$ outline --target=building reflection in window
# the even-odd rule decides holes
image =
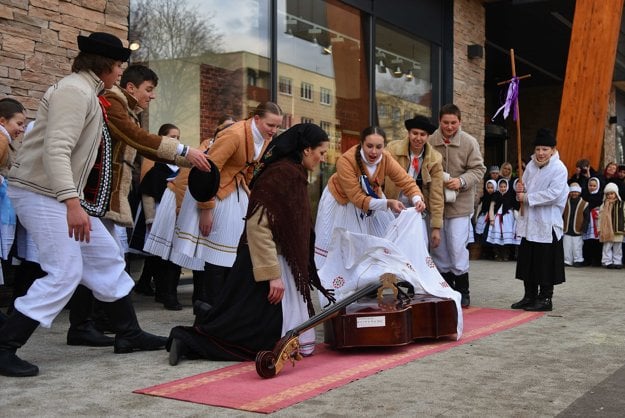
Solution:
[[[388,140],[403,139],[406,135],[404,120],[412,118],[417,113],[431,117],[432,95],[431,70],[431,48],[429,44],[416,39],[395,29],[383,22],[379,22],[376,26],[375,60],[376,64],[375,76],[377,113],[379,124],[385,130]]]

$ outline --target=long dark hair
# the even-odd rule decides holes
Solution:
[[[288,159],[297,163],[301,163],[303,158],[303,151],[308,148],[316,148],[324,142],[329,141],[327,133],[317,125],[309,123],[296,124],[272,140],[272,141],[263,154],[255,171],[254,176],[250,184],[250,189],[255,181],[269,165],[276,161],[283,159]]]

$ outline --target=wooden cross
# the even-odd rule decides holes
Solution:
[[[517,150],[517,160],[518,174],[519,184],[522,184],[522,177],[523,173],[522,162],[521,132],[520,125],[520,114],[518,102],[518,96],[514,103],[513,113],[516,117]],[[497,83],[497,85],[502,85],[511,83],[515,78],[519,80],[531,77],[531,74],[529,74],[517,77],[516,74],[515,60],[514,49],[510,49],[511,67],[512,78],[508,80],[501,82]],[[520,205],[521,213],[523,206],[521,201]]]

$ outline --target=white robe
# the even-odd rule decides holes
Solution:
[[[379,279],[382,274],[389,272],[412,284],[416,293],[424,294],[453,299],[458,313],[457,338],[461,338],[463,327],[463,319],[459,293],[450,288],[436,268],[428,252],[424,240],[414,238],[422,236],[424,225],[421,214],[412,209],[408,209],[401,212],[389,228],[385,238],[350,232],[340,227],[334,230],[332,242],[324,265],[319,271],[321,282],[325,288],[334,289],[337,302],[343,299],[355,291]],[[320,294],[321,306],[327,303],[326,299]]]

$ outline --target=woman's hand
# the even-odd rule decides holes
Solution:
[[[440,234],[440,229],[438,228],[432,228],[431,232],[430,241],[430,247],[433,248],[437,248],[440,244],[441,239]]]
[[[90,239],[91,224],[89,215],[85,211],[80,204],[80,200],[77,198],[72,198],[64,201],[67,209],[67,220],[69,237],[73,238],[77,241],[89,243]]]
[[[416,202],[414,206],[418,213],[419,212],[423,212],[426,208],[425,202],[422,200],[420,200]]]
[[[394,199],[388,199],[387,202],[387,207],[392,211],[396,213],[398,213],[405,209],[405,207],[402,202],[399,201]]]
[[[209,235],[212,229],[213,219],[213,209],[201,209],[200,212],[199,228],[202,235],[207,236]]]
[[[277,277],[269,281],[269,288],[268,301],[272,304],[276,304],[280,303],[284,295],[284,283],[281,277]]]
[[[210,171],[211,167],[208,161],[208,155],[201,151],[197,149],[193,148],[189,148],[187,153],[185,157],[192,165],[203,171]]]

